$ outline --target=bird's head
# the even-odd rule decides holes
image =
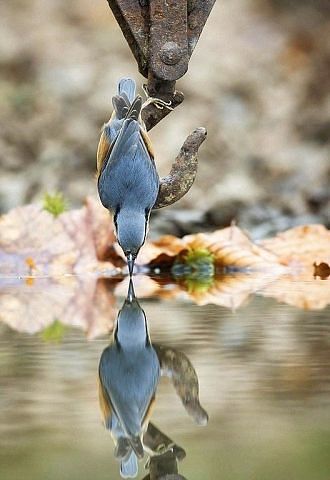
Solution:
[[[142,212],[130,210],[123,208],[117,211],[114,218],[115,228],[118,242],[122,249],[127,259],[128,267],[130,276],[132,275],[134,266],[135,260],[141,247],[145,241],[148,225],[148,214]]]
[[[141,307],[135,295],[133,284],[131,278],[129,285],[127,296],[121,309],[118,314],[116,327],[115,330],[115,337],[117,342],[124,348],[137,348],[142,346],[144,348],[146,344],[150,342],[149,338],[147,322],[144,310]]]

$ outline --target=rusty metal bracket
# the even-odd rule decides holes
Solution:
[[[190,57],[197,43],[203,28],[216,0],[107,0],[110,7],[127,41],[138,64],[140,73],[148,79],[150,73],[157,78],[166,81],[172,81],[181,78],[187,70]]]
[[[175,90],[176,81],[186,73],[190,58],[196,45],[209,15],[216,0],[107,0],[112,11],[137,62],[140,73],[148,80],[146,87],[149,96],[154,97],[169,103],[171,109],[165,107],[160,109],[155,104],[149,103],[142,111],[142,117],[148,131],[152,128],[175,108],[183,102],[184,94]],[[170,174],[162,179],[159,194],[154,208],[160,208],[174,203],[187,193],[194,181],[197,171],[197,155],[199,147],[206,137],[206,129],[198,128],[188,137],[173,164]]]
[[[147,88],[150,95],[171,103],[172,109],[180,104],[184,98],[183,93],[175,91],[175,82],[186,73],[190,58],[197,43],[209,15],[216,0],[107,0],[112,11],[137,62],[140,73],[148,80]],[[169,113],[169,109],[158,110],[152,103],[145,110],[144,115],[146,119],[147,127],[151,128]]]
[[[162,80],[169,81],[176,80],[184,75],[188,68],[189,57],[188,52],[187,21],[187,3],[184,1],[168,0],[152,0],[150,3],[150,30],[149,53],[149,70],[158,78]]]

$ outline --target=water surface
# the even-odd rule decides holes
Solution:
[[[237,310],[215,305],[198,306],[184,298],[148,298],[147,294],[140,302],[146,313],[152,342],[184,353],[193,365],[199,380],[201,406],[208,412],[210,422],[205,426],[196,425],[183,406],[169,378],[162,378],[158,387],[152,423],[186,451],[186,457],[177,463],[178,473],[188,480],[206,479],[237,480],[288,480],[330,480],[330,356],[330,307],[320,310],[302,310],[259,296],[252,296]],[[101,353],[110,342],[113,323],[123,299],[109,290],[93,297],[89,283],[83,282],[78,289],[84,293],[85,303],[79,302],[63,310],[66,320],[63,327],[58,306],[59,298],[72,293],[64,287],[52,291],[41,284],[37,300],[26,292],[24,285],[10,297],[7,283],[5,293],[11,316],[5,311],[7,323],[0,323],[0,480],[120,479],[118,462],[113,457],[114,446],[110,434],[103,426],[98,402],[97,375]],[[110,322],[103,321],[102,328],[94,325],[98,313],[103,316],[108,312]],[[32,315],[35,327],[27,334],[26,321]],[[140,462],[139,479],[144,478],[148,472],[144,467],[145,461]],[[87,328],[81,312],[94,324]],[[24,306],[13,301],[24,296]],[[54,310],[53,320],[45,321],[51,314],[52,303]],[[44,303],[50,294],[53,301]]]

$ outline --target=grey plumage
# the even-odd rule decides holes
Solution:
[[[140,115],[142,106],[142,100],[140,96],[135,96],[135,82],[130,79],[123,79],[119,82],[118,93],[113,99],[115,114],[107,125],[106,123],[103,131],[109,146],[102,165],[98,180],[99,195],[103,206],[110,210],[113,214],[118,241],[127,257],[132,254],[133,262],[145,240],[150,212],[157,199],[159,188],[159,178]]]
[[[154,165],[150,158],[142,140],[140,138],[140,128],[138,122],[130,118],[124,120],[124,121],[107,162],[104,167],[99,179],[99,194],[103,205],[110,209],[115,213],[118,208],[121,209],[125,208],[145,214],[145,210],[151,209],[157,197],[159,185],[159,179]]]

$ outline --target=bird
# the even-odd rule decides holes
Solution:
[[[112,213],[117,240],[126,257],[130,276],[132,276],[136,257],[146,238],[151,210],[157,199],[160,182],[154,159],[154,151],[141,116],[143,105],[141,96],[136,94],[136,85],[134,80],[129,78],[122,78],[118,84],[118,94],[112,97],[112,102],[114,109],[109,121],[103,126],[97,150],[97,168],[98,192],[102,205]],[[159,103],[158,99],[151,99],[151,102]]]
[[[160,376],[160,366],[157,354],[151,343],[145,314],[134,294],[134,288],[132,282],[130,282],[127,296],[118,315],[112,342],[102,353],[99,365],[99,398],[106,428],[110,430],[115,446],[114,456],[121,461],[120,472],[123,478],[134,478],[138,472],[138,460],[144,457],[143,435],[147,428],[155,399],[155,395]]]

